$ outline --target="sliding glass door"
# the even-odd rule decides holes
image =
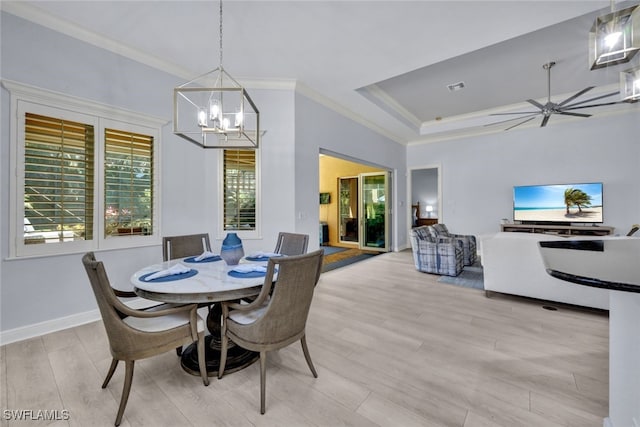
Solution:
[[[389,226],[390,222],[388,204],[390,203],[389,188],[390,175],[387,171],[380,173],[370,173],[360,174],[360,199],[362,228],[362,232],[359,240],[361,249],[383,251],[385,252],[389,250]]]
[[[339,227],[339,238],[341,242],[348,242],[350,243],[359,241],[359,221],[358,208],[359,204],[358,187],[359,178],[356,176],[352,177],[342,177],[338,178],[339,199],[338,203],[339,215],[338,221]]]

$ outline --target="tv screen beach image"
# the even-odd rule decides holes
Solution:
[[[514,187],[514,220],[519,221],[564,222],[589,222],[593,223],[602,222],[603,218],[602,205],[602,183],[589,183],[585,184],[549,185],[527,186]]]

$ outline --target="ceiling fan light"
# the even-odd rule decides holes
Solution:
[[[632,69],[624,71],[620,73],[620,90],[622,101],[631,102],[636,102],[640,100],[640,66]]]
[[[595,21],[589,34],[589,59],[592,70],[629,61],[640,49],[640,9],[638,5],[606,14],[598,17]]]

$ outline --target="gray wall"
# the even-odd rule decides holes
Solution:
[[[604,223],[616,227],[616,233],[625,234],[632,224],[640,222],[640,146],[638,139],[640,124],[638,111],[623,115],[607,115],[604,108],[593,112],[592,118],[578,119],[570,123],[554,123],[553,118],[545,128],[516,129],[491,135],[466,138],[454,141],[409,146],[407,153],[408,169],[428,163],[440,164],[442,168],[442,221],[454,232],[481,235],[498,232],[501,217],[512,219],[512,188],[517,185],[570,183],[577,182],[604,182]]]

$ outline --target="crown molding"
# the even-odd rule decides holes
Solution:
[[[357,92],[397,119],[404,123],[416,132],[418,132],[422,123],[418,118],[400,104],[385,91],[380,88],[377,84],[372,84],[356,90]]]

